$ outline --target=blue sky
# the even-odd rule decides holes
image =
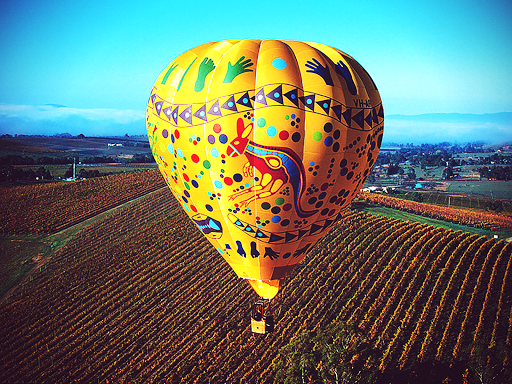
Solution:
[[[127,110],[143,116],[150,89],[156,78],[172,59],[187,50],[205,42],[229,39],[272,38],[319,42],[337,47],[354,57],[368,70],[379,88],[386,114],[463,113],[483,113],[512,112],[512,2],[506,1],[337,1],[215,1],[76,1],[19,1],[0,2],[0,103],[4,111],[21,106],[61,105],[78,110]]]

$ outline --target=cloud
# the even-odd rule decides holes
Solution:
[[[118,135],[126,133],[132,134],[145,134],[145,111],[141,110],[95,109],[86,109],[72,108],[60,105],[50,104],[40,106],[0,104],[0,133],[19,134],[42,134],[49,135],[66,132],[76,135],[80,133],[87,135]]]
[[[409,143],[437,143],[445,141],[463,143],[478,141],[482,141],[491,144],[507,142],[512,141],[512,113],[504,112],[505,113],[487,114],[432,114],[405,116],[406,115],[392,115],[385,117],[384,130],[384,141],[388,142]]]

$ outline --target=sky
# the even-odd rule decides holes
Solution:
[[[66,118],[77,115],[86,120],[92,115],[116,122],[120,119],[143,119],[150,90],[160,72],[177,56],[191,48],[210,41],[253,38],[309,41],[334,46],[354,57],[370,73],[380,92],[386,115],[413,115],[435,113],[483,114],[512,111],[512,4],[511,0],[481,1],[432,0],[428,1],[275,1],[150,1],[38,1],[20,0],[0,2],[0,120],[20,129],[28,122],[48,121],[64,114]]]

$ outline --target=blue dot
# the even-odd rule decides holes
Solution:
[[[294,114],[292,114],[291,117],[293,119],[295,119],[296,115]]]
[[[210,152],[212,156],[212,157],[217,158],[219,155],[219,153],[217,149],[216,148],[212,148]]]
[[[243,178],[241,174],[237,173],[233,175],[233,180],[237,182],[241,182]]]
[[[184,196],[182,196],[183,201],[186,203],[188,203],[188,201],[186,197]]]
[[[292,94],[290,95],[292,99],[295,99],[296,97],[296,95],[294,94]]]
[[[207,204],[206,203],[205,207],[208,211],[212,212],[213,211],[213,207],[211,205]]]
[[[274,137],[277,133],[277,131],[275,127],[273,126],[269,126],[266,131],[268,136],[270,137]]]
[[[328,108],[328,104],[327,103],[323,103],[323,108]]]
[[[185,189],[184,193],[187,198],[190,198],[190,193],[186,190]]]
[[[310,166],[314,166],[315,164],[314,160],[313,162],[312,160],[310,163]]]
[[[280,216],[276,215],[277,216],[273,216],[271,219],[271,220],[273,223],[277,223],[281,221],[281,220]]]
[[[218,189],[222,189],[223,187],[223,185],[221,181],[217,180],[214,182],[214,186]]]
[[[287,67],[287,63],[284,59],[280,58],[275,58],[272,62],[272,66],[277,69],[284,69]]]
[[[219,141],[224,144],[227,143],[228,139],[226,135],[225,134],[221,134],[219,137]]]
[[[191,183],[195,188],[198,188],[199,186],[197,181],[196,180],[192,180]]]
[[[329,147],[330,146],[333,144],[333,138],[329,136],[325,138],[324,143],[325,145]]]
[[[174,143],[175,142],[175,138],[173,134],[171,134],[171,142]]]

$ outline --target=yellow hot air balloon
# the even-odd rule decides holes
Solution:
[[[382,139],[384,115],[381,100],[375,84],[361,65],[342,51],[322,44],[273,40],[230,40],[204,44],[180,55],[162,72],[153,86],[147,106],[147,130],[154,157],[173,194],[193,221],[236,273],[247,281],[262,298],[271,299],[277,294],[282,281],[336,222],[364,183],[377,157]]]

